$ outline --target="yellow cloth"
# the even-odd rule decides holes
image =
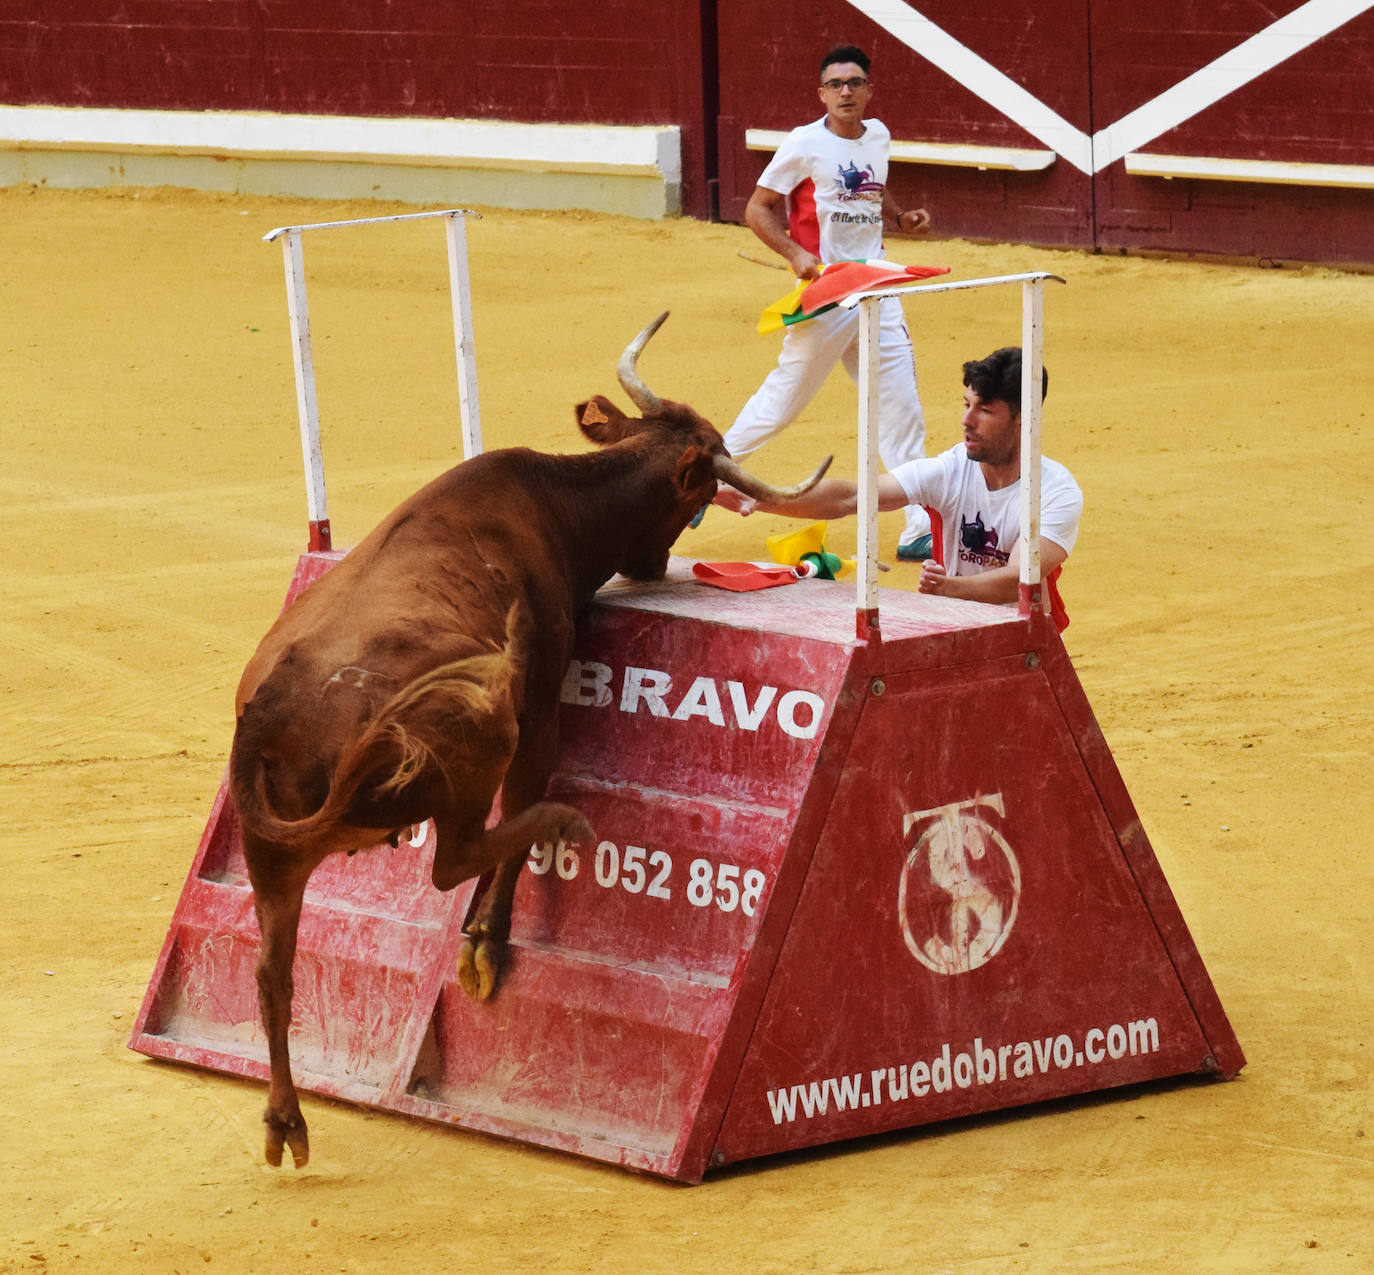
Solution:
[[[827,526],[826,522],[818,521],[788,533],[782,533],[767,537],[766,546],[774,562],[795,567],[805,553],[820,553],[824,551],[824,536]]]
[[[824,540],[827,524],[824,520],[807,525],[794,532],[776,534],[766,538],[766,546],[773,560],[781,565],[797,566],[805,554],[811,553],[820,555],[825,553]],[[857,559],[841,560],[841,568],[835,572],[836,579],[842,578],[856,569]]]
[[[792,314],[798,310],[802,294],[812,281],[804,280],[799,282],[793,290],[783,297],[764,308],[759,319],[757,328],[758,334],[765,335],[782,329],[785,325],[783,316]]]

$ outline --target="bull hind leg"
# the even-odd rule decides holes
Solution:
[[[465,938],[458,957],[458,979],[465,993],[476,1001],[490,998],[499,978],[502,954],[509,935],[512,898],[525,857],[532,845],[543,842],[591,843],[596,837],[587,820],[574,808],[555,802],[539,802],[493,828],[471,832],[436,819],[436,851],[432,878],[436,887],[446,891],[462,881],[494,871],[494,877],[483,893],[465,930]]]
[[[309,868],[283,871],[278,864],[281,851],[245,842],[245,855],[253,888],[254,905],[262,940],[256,970],[260,1012],[268,1042],[270,1073],[268,1104],[264,1114],[266,1159],[274,1168],[282,1163],[284,1147],[291,1150],[294,1167],[302,1168],[309,1160],[308,1132],[292,1078],[289,1054],[289,1036],[294,988],[293,969],[302,904]]]

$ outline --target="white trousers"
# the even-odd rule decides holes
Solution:
[[[838,362],[857,384],[859,353],[858,345],[859,311],[836,308],[817,317],[786,328],[778,364],[740,412],[723,439],[733,458],[744,458],[786,428],[807,406]],[[886,469],[924,456],[924,421],[917,388],[913,349],[899,299],[888,297],[880,305],[879,456]],[[899,540],[905,544],[930,531],[930,520],[921,506],[906,507],[906,526]]]

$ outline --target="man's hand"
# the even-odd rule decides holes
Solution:
[[[927,233],[931,225],[931,216],[925,208],[904,210],[898,214],[896,221],[898,231],[911,234]]]
[[[730,487],[721,485],[718,489],[712,503],[743,516],[747,516],[753,512],[757,503],[750,497]]]
[[[938,595],[944,593],[949,579],[944,566],[932,559],[928,559],[922,565],[921,577],[918,586],[919,592]]]
[[[786,255],[793,273],[800,280],[814,280],[819,278],[822,272],[822,263],[819,257],[794,242]]]

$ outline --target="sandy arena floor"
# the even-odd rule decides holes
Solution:
[[[1355,524],[1374,511],[1374,278],[1314,269],[1258,269],[939,242],[893,246],[899,260],[949,263],[963,277],[1047,267],[1070,281],[1048,297],[1046,450],[1072,467],[1088,499],[1079,547],[1066,573],[1070,652],[1250,1063],[1234,1083],[1187,1083],[1008,1114],[729,1169],[692,1190],[562,1156],[306,1098],[315,1159],[299,1174],[261,1163],[261,1087],[144,1059],[125,1043],[227,756],[237,675],[279,606],[306,530],[280,253],[259,237],[277,225],[407,210],[164,193],[86,195],[0,190],[0,488],[0,660],[4,907],[0,1015],[0,1272],[674,1272],[1364,1271],[1374,1270],[1374,892],[1371,692],[1374,552]],[[662,307],[674,312],[641,364],[657,391],[690,402],[724,427],[773,361],[777,341],[753,335],[755,315],[786,280],[736,257],[753,239],[740,227],[491,211],[469,229],[483,426],[488,443],[579,450],[570,404],[598,390],[622,401],[613,366],[626,341]],[[457,411],[442,233],[425,223],[321,236],[306,245],[335,543],[345,545],[457,455]],[[1019,339],[1019,300],[1010,290],[909,305],[933,448],[955,442],[961,360]],[[852,473],[854,392],[838,373],[799,425],[755,461],[766,477],[791,480],[832,447]],[[678,549],[701,558],[759,557],[773,524],[714,512]]]

